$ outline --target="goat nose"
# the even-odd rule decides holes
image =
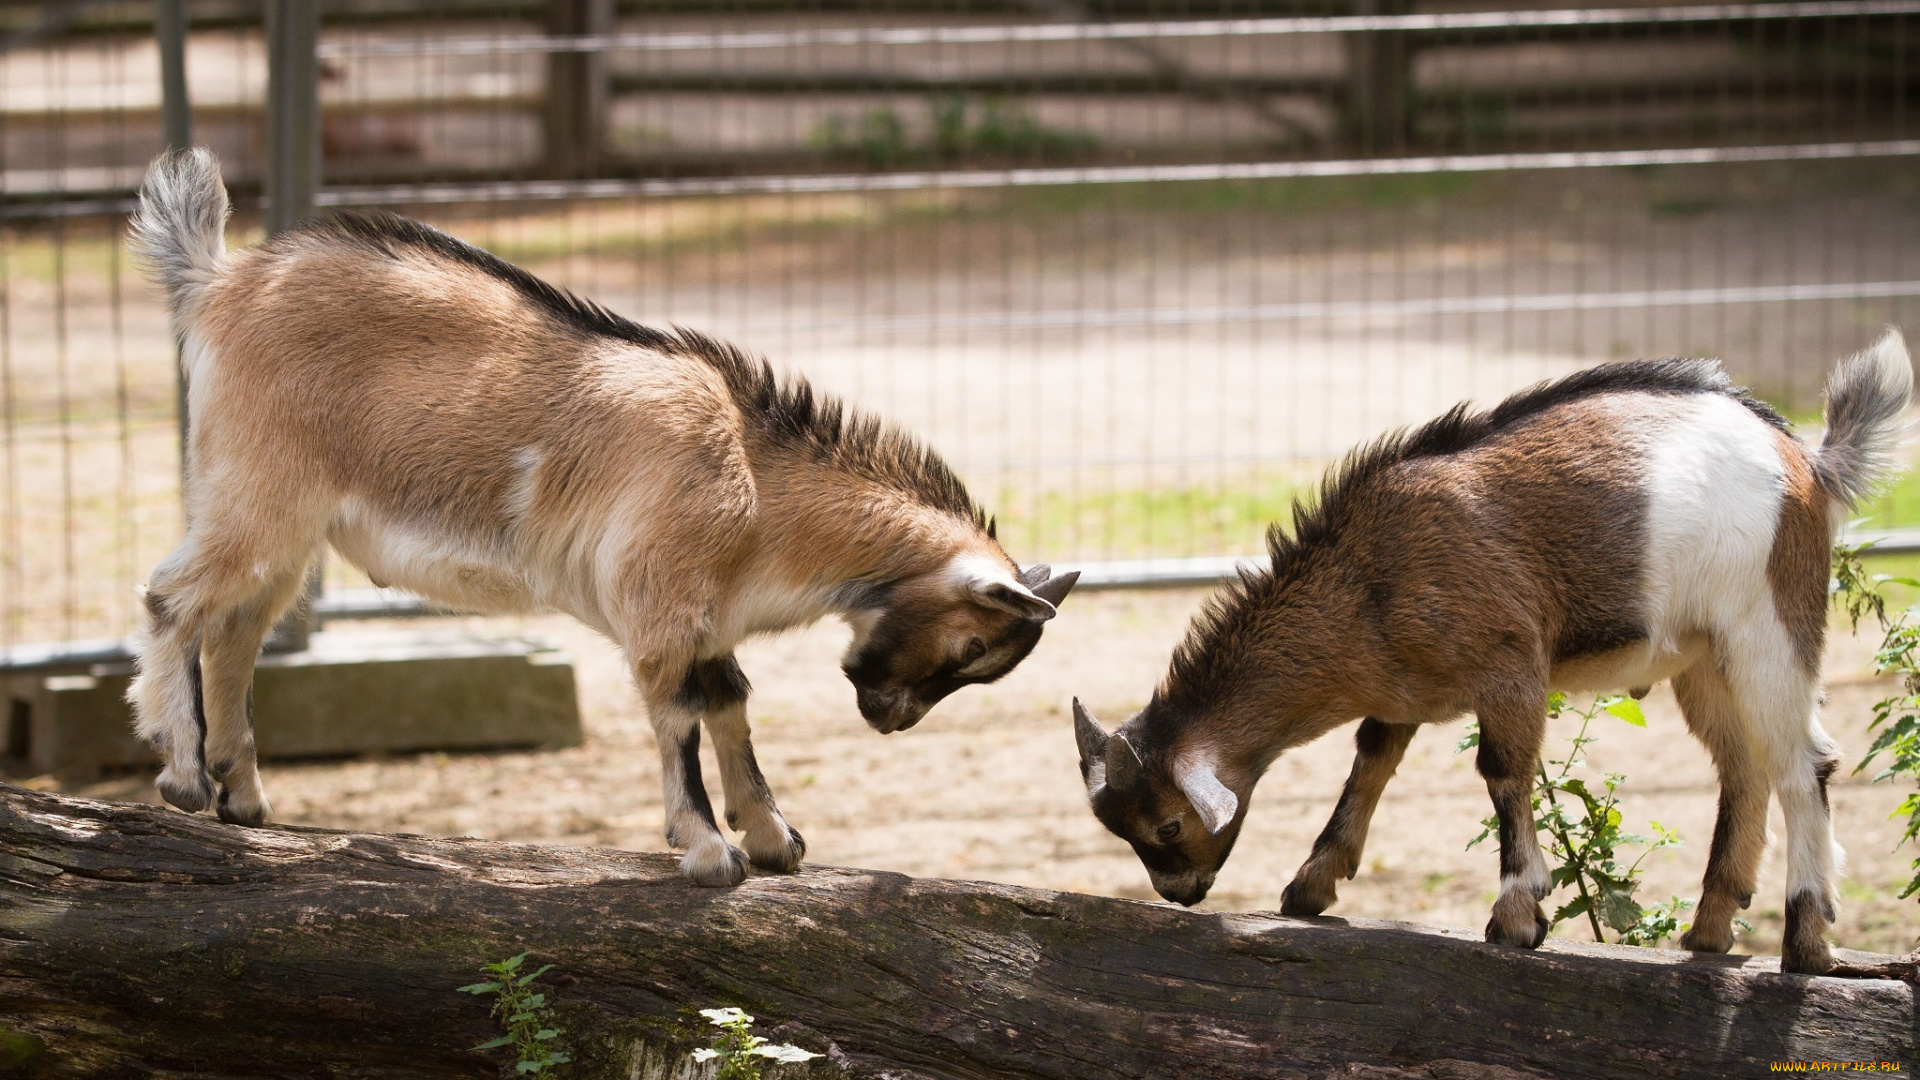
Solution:
[[[1201,902],[1207,895],[1213,882],[1213,875],[1202,877],[1185,876],[1163,882],[1159,880],[1154,881],[1155,890],[1167,901],[1190,907]]]
[[[876,725],[886,720],[890,711],[888,699],[884,694],[870,688],[856,687],[856,699],[858,708],[864,719]]]

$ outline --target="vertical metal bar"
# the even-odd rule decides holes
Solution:
[[[1347,120],[1350,135],[1361,153],[1374,154],[1403,147],[1408,123],[1407,97],[1410,89],[1408,42],[1405,31],[1356,31],[1345,34],[1348,65]],[[1353,0],[1354,15],[1393,15],[1405,13],[1408,0]]]
[[[603,153],[608,94],[603,52],[558,51],[549,53],[544,128],[544,156],[547,173],[556,178],[584,178],[595,174]],[[553,36],[578,36],[610,32],[613,22],[613,0],[546,0],[546,31]]]
[[[163,136],[168,152],[192,147],[191,107],[187,84],[185,51],[188,23],[186,0],[157,0],[155,27],[161,67]],[[176,417],[179,445],[179,462],[183,516],[185,506],[188,430],[188,399],[185,369],[176,344]]]
[[[161,65],[163,133],[167,149],[183,149],[192,145],[192,129],[190,103],[187,84],[185,51],[188,23],[186,0],[157,0],[156,33]]]
[[[266,0],[265,23],[269,71],[265,122],[267,139],[267,230],[270,235],[292,227],[312,214],[320,180],[321,156],[317,47],[319,27],[318,0]],[[324,561],[317,561],[309,573],[303,601],[281,621],[264,647],[271,652],[303,651],[314,628],[313,603],[321,591]]]
[[[266,0],[266,28],[269,71],[266,128],[268,156],[267,167],[268,233],[278,232],[293,226],[311,214],[321,175],[317,45],[319,13],[317,0]]]

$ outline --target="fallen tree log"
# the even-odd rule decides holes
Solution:
[[[1780,975],[1773,960],[1554,943],[1536,953],[1487,945],[1470,933],[1391,923],[1194,912],[1133,901],[822,867],[715,891],[691,887],[665,855],[286,828],[246,830],[154,807],[90,801],[0,787],[0,1061],[22,1076],[496,1076],[501,1057],[468,1049],[496,1034],[484,1001],[452,990],[477,978],[478,965],[524,951],[555,967],[545,980],[580,1077],[671,1077],[706,1037],[694,1009],[737,1004],[828,1059],[780,1074],[928,1077],[1515,1077],[1714,1077],[1765,1073],[1769,1061],[1904,1061],[1913,1068],[1920,1024],[1909,983]]]

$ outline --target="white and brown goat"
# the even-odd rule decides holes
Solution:
[[[1788,831],[1785,970],[1820,973],[1832,963],[1822,934],[1835,917],[1837,859],[1825,786],[1840,757],[1816,714],[1832,543],[1837,524],[1891,466],[1914,376],[1900,335],[1893,332],[1837,368],[1828,386],[1826,439],[1817,449],[1797,441],[1780,415],[1735,388],[1713,361],[1677,360],[1605,365],[1517,394],[1484,414],[1458,407],[1432,423],[1364,447],[1329,477],[1312,509],[1295,508],[1293,535],[1270,532],[1271,567],[1229,586],[1196,621],[1147,706],[1110,737],[1074,702],[1081,767],[1095,815],[1135,849],[1161,896],[1189,906],[1204,898],[1239,833],[1254,785],[1280,754],[1359,717],[1357,760],[1331,819],[1283,897],[1285,914],[1317,915],[1336,899],[1336,880],[1355,875],[1375,805],[1419,726],[1476,713],[1482,731],[1477,763],[1498,814],[1502,884],[1485,936],[1493,942],[1536,948],[1549,928],[1539,905],[1551,886],[1529,806],[1550,692],[1635,688],[1670,678],[1688,727],[1710,752],[1721,782],[1719,813],[1695,921],[1682,943],[1695,951],[1727,951],[1734,912],[1749,903],[1764,850],[1769,792],[1780,798]]]
[[[468,611],[566,611],[621,645],[645,700],[661,754],[669,842],[686,850],[682,869],[700,884],[736,884],[748,866],[793,870],[805,843],[784,821],[753,758],[745,707],[749,687],[732,654],[741,639],[840,614],[855,630],[844,664],[862,714],[880,732],[904,730],[953,689],[1002,677],[1030,652],[1076,576],[1015,568],[953,472],[923,445],[715,340],[638,326],[429,227],[393,216],[335,217],[297,227],[248,250],[225,250],[226,196],[214,157],[201,149],[160,158],[147,173],[133,241],[168,293],[190,387],[186,538],[153,572],[147,594],[150,621],[131,693],[139,730],[165,758],[157,786],[174,806],[252,825],[270,815],[255,764],[249,698],[253,661],[271,625],[295,601],[309,566],[327,542],[375,579]],[[745,856],[718,831],[699,770],[699,726],[703,720],[717,747],[730,824],[744,832]]]

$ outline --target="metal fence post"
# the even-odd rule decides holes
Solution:
[[[1347,123],[1350,138],[1363,153],[1374,153],[1401,148],[1405,142],[1408,124],[1408,97],[1411,87],[1409,49],[1405,30],[1364,30],[1346,33],[1346,53],[1348,62]],[[1408,0],[1353,0],[1353,14],[1361,16],[1405,14]]]
[[[547,88],[544,118],[544,159],[546,171],[555,178],[583,178],[593,175],[602,157],[608,96],[604,54],[597,51],[555,51],[548,56]],[[546,0],[546,31],[553,36],[581,36],[610,32],[613,22],[613,0]]]
[[[155,25],[161,68],[163,137],[167,151],[183,150],[192,146],[192,124],[190,100],[187,86],[185,53],[188,24],[187,0],[158,0]],[[176,416],[178,428],[183,518],[185,507],[188,431],[188,400],[185,370],[176,346]]]
[[[265,123],[267,139],[267,229],[270,235],[291,227],[312,214],[320,181],[321,157],[317,46],[319,26],[318,0],[266,0],[265,24],[269,67]],[[264,646],[269,653],[305,650],[315,623],[313,608],[322,588],[322,568],[318,563],[309,573],[303,601],[280,622]]]
[[[277,232],[294,225],[312,212],[321,172],[317,45],[319,17],[318,0],[266,0],[266,28],[269,66],[266,114],[268,232]]]
[[[163,133],[167,149],[183,149],[192,146],[192,124],[185,63],[185,52],[188,24],[187,0],[157,0],[156,33],[161,65]]]

